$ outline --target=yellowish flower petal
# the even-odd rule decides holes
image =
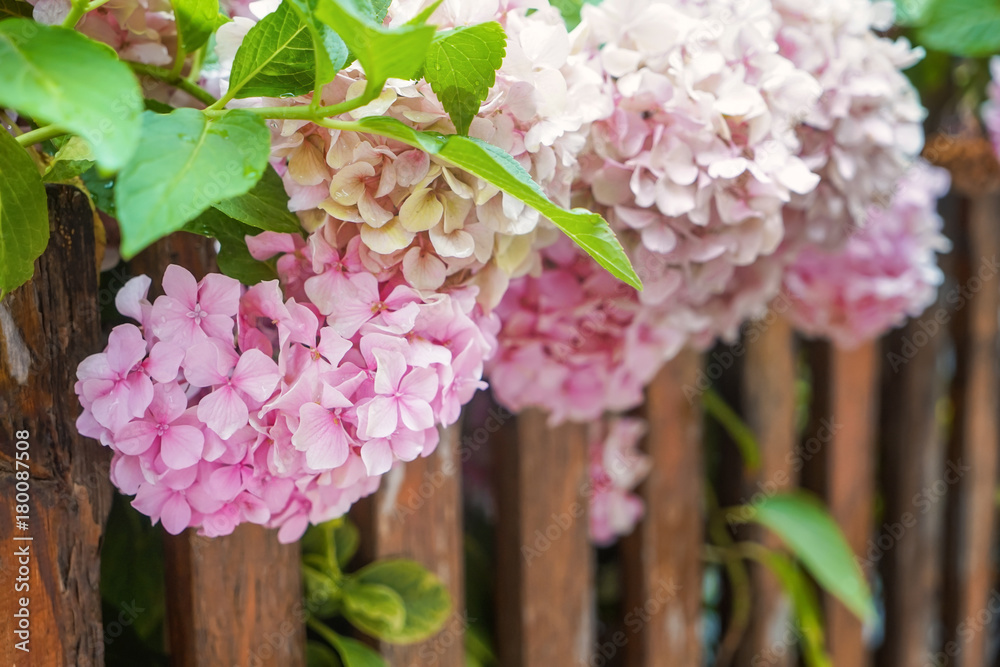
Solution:
[[[400,208],[399,217],[404,228],[412,232],[426,231],[434,227],[441,221],[445,208],[432,191],[425,189],[420,189],[410,195]]]

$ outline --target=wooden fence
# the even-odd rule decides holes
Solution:
[[[827,641],[835,667],[984,667],[996,665],[997,612],[995,559],[998,450],[998,256],[1000,249],[1000,197],[979,192],[973,197],[957,193],[943,204],[955,250],[945,259],[948,276],[937,305],[885,339],[851,350],[799,340],[775,309],[756,326],[760,335],[737,356],[685,352],[665,367],[650,387],[643,412],[650,425],[645,447],[655,466],[640,492],[649,509],[635,532],[616,547],[623,593],[621,617],[641,610],[640,621],[599,636],[595,606],[595,558],[586,533],[587,443],[584,425],[546,426],[545,415],[532,411],[489,428],[496,477],[495,640],[500,665],[531,667],[602,665],[696,667],[705,663],[703,584],[706,498],[710,489],[726,505],[801,486],[822,496],[859,557],[885,611],[882,627],[867,631],[834,599],[823,599]],[[103,655],[98,583],[100,538],[112,493],[105,479],[85,473],[107,463],[100,446],[75,435],[74,364],[101,346],[96,310],[97,277],[88,258],[94,249],[90,211],[70,189],[50,186],[53,239],[33,281],[0,305],[0,479],[3,588],[0,592],[4,665],[100,665]],[[243,525],[230,537],[210,540],[187,534],[166,540],[169,653],[177,666],[303,666],[304,629],[296,547],[279,546],[272,532]],[[464,665],[463,524],[461,497],[462,434],[452,428],[432,456],[393,471],[375,496],[359,504],[353,515],[363,531],[361,559],[403,554],[421,561],[442,578],[458,604],[444,632],[421,646],[380,646],[391,666]],[[750,569],[751,598],[745,633],[727,633],[719,649],[735,666],[795,665],[795,631],[788,599],[768,571]],[[13,514],[15,432],[30,430],[32,483],[31,654],[16,651],[11,630],[16,607]],[[719,460],[707,476],[699,395],[707,378],[735,405],[760,442],[760,466],[747,474],[734,448],[723,442]],[[172,261],[203,274],[212,267],[211,254],[202,242],[174,236],[134,260],[133,269],[158,275]],[[795,387],[805,368],[812,379],[812,397],[803,433]],[[735,622],[734,601],[723,600],[723,630]],[[770,535],[742,534],[775,546]]]

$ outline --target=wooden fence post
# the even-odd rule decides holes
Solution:
[[[691,350],[685,350],[662,370],[647,389],[647,418],[650,424],[645,448],[652,461],[652,470],[639,491],[646,505],[646,515],[633,533],[624,540],[622,552],[625,603],[624,610],[639,619],[650,618],[646,623],[626,624],[625,664],[631,667],[697,667],[702,664],[701,635],[702,566],[704,507],[704,473],[702,459],[700,395],[696,388],[702,357]],[[634,614],[636,607],[646,614]]]
[[[468,623],[464,603],[464,572],[461,479],[460,423],[441,430],[441,441],[432,455],[396,467],[386,475],[378,492],[373,496],[358,503],[351,512],[361,531],[360,558],[366,562],[393,556],[415,559],[436,574],[448,588],[453,604],[453,614],[438,634],[423,643],[405,646],[382,643],[379,649],[391,667],[461,667],[465,665],[464,630]]]
[[[498,520],[497,537],[498,586],[497,591],[498,649],[500,664],[524,667],[587,667],[595,638],[595,606],[593,594],[593,553],[588,534],[588,446],[586,425],[567,423],[554,428],[547,426],[547,414],[529,409],[517,416],[517,440],[501,451],[494,451],[494,465],[498,476],[497,495]]]
[[[885,337],[883,342],[880,440],[882,444],[881,481],[884,497],[883,526],[905,526],[905,530],[896,532],[898,538],[883,528],[872,537],[873,549],[866,550],[864,558],[879,567],[884,587],[885,613],[885,638],[876,656],[879,667],[926,667],[937,617],[941,578],[941,546],[943,502],[917,507],[913,500],[941,477],[944,448],[937,418],[937,402],[942,393],[936,367],[945,335],[930,336],[921,347],[912,342],[927,314]],[[936,307],[932,305],[930,312],[932,318]]]
[[[755,497],[769,496],[787,491],[797,485],[798,475],[796,464],[796,340],[791,325],[779,316],[768,326],[753,331],[760,335],[754,340],[747,340],[742,376],[741,398],[743,417],[756,436],[760,457],[760,466],[756,473],[744,480],[742,502],[752,502]],[[794,627],[790,600],[775,577],[767,568],[751,564],[752,592],[750,623],[735,664],[749,665],[761,655],[772,667],[787,667],[794,664],[794,650],[785,644]],[[774,534],[748,525],[744,530],[755,540],[770,548],[776,548],[782,543]]]
[[[177,536],[164,535],[169,647],[173,667],[297,667],[305,664],[305,629],[301,591],[299,545],[280,545],[275,532],[252,525],[240,525],[231,536],[200,539],[191,528]],[[212,241],[180,232],[162,240],[132,260],[133,273],[149,273],[156,287],[167,265],[175,263],[189,270],[199,279],[215,268]]]
[[[99,586],[101,537],[110,507],[109,453],[96,442],[79,436],[74,423],[81,410],[73,390],[77,365],[85,356],[100,351],[101,338],[93,212],[85,194],[70,186],[47,186],[51,238],[48,248],[36,264],[35,277],[0,303],[0,495],[3,499],[0,526],[2,540],[0,610],[4,637],[0,647],[3,665],[51,667],[69,665],[88,667],[104,665],[103,629]],[[21,608],[27,609],[30,635],[15,635]],[[18,472],[24,472],[22,452],[29,454],[30,480],[19,479]],[[15,502],[19,482],[27,484],[27,503]],[[19,504],[27,504],[27,517],[21,524]],[[19,651],[16,644],[24,639],[30,652]]]
[[[977,626],[982,613],[994,617],[994,611],[988,607],[995,581],[992,553],[995,535],[998,450],[1000,439],[998,432],[998,350],[998,314],[1000,310],[1000,282],[997,278],[1000,247],[1000,195],[990,194],[970,198],[968,217],[956,240],[955,277],[962,295],[967,301],[952,320],[956,355],[956,372],[952,389],[955,416],[942,480],[947,486],[947,514],[943,612],[944,632],[942,648],[952,667],[981,667],[986,663],[990,631],[988,627]]]
[[[852,349],[843,349],[831,343],[816,343],[813,361],[814,400],[812,426],[802,446],[802,455],[809,458],[806,469],[809,488],[823,496],[828,509],[843,531],[851,550],[863,565],[873,534],[877,452],[876,447],[880,361],[878,341],[870,341]],[[863,667],[871,663],[871,656],[864,640],[862,623],[834,597],[823,594],[823,601],[826,625],[826,644],[835,665]],[[871,579],[873,563],[865,572]]]

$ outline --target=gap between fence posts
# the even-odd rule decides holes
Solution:
[[[282,545],[277,542],[277,531],[246,524],[237,527],[232,535],[214,538],[200,538],[192,528],[176,536],[164,535],[164,553],[167,582],[167,633],[172,665],[176,667],[301,667],[305,665],[305,632],[300,573],[300,553],[298,544]],[[160,293],[160,281],[167,264],[177,264],[190,271],[199,279],[216,268],[213,241],[185,233],[176,233],[160,241],[130,262],[133,274],[148,274],[153,280],[153,289]]]
[[[112,498],[108,477],[94,472],[108,469],[109,454],[99,443],[79,435],[74,423],[81,410],[73,390],[78,362],[101,349],[101,338],[93,212],[85,194],[70,186],[48,185],[47,190],[51,241],[36,265],[33,279],[0,302],[0,496],[3,500],[0,516],[0,538],[3,550],[0,601],[4,632],[0,650],[3,664],[21,667],[64,665],[87,667],[104,664],[104,647],[100,589],[100,545]],[[16,478],[28,464],[29,480]],[[19,651],[17,644],[24,640],[30,652]],[[26,493],[23,504],[16,494]]]
[[[418,561],[442,580],[452,599],[452,613],[441,630],[425,642],[404,646],[381,642],[378,648],[391,667],[463,667],[465,663],[464,640],[465,629],[472,620],[466,617],[464,602],[464,558],[462,521],[460,423],[441,430],[440,442],[433,454],[396,467],[383,478],[380,489],[372,496],[357,503],[352,510],[352,517],[358,523],[361,534],[358,560],[364,563],[391,557],[404,557]]]
[[[646,507],[646,514],[634,532],[623,541],[621,552],[624,588],[625,638],[624,648],[625,664],[629,667],[700,667],[702,659],[701,643],[702,557],[704,538],[704,480],[700,399],[695,393],[703,357],[694,351],[684,350],[661,371],[647,389],[646,412],[649,428],[645,446],[652,463],[651,473],[639,490]]]
[[[589,541],[588,520],[589,487],[587,426],[570,422],[553,428],[547,424],[547,415],[534,409],[519,414],[516,425],[517,437],[504,448],[493,447],[495,473],[497,477],[497,608],[499,664],[523,667],[583,667],[588,665],[595,638],[595,613],[593,593],[593,549]]]
[[[951,394],[955,411],[946,464],[945,481],[948,487],[945,529],[944,587],[943,612],[944,634],[940,654],[947,657],[949,667],[980,667],[986,663],[990,635],[1000,613],[1000,601],[992,591],[995,582],[992,555],[995,536],[998,448],[1000,441],[998,434],[998,312],[1000,305],[997,274],[1000,255],[1000,194],[977,195],[969,200],[967,221],[956,233],[955,279],[965,290],[968,301],[952,320],[956,370]]]

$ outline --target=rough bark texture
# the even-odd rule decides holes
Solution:
[[[997,262],[1000,257],[1000,228],[996,225],[1000,212],[1000,196],[993,194],[971,199],[967,224],[956,244],[956,282],[965,289],[968,301],[952,321],[956,347],[956,373],[952,390],[955,419],[948,450],[948,461],[943,479],[948,488],[944,587],[944,640],[942,648],[950,667],[981,667],[987,659],[990,629],[983,626],[983,618],[995,618],[996,603],[990,601],[994,578],[994,565],[991,555],[995,533],[998,450],[1000,439],[998,432],[998,312],[1000,297]]]
[[[0,656],[4,665],[48,667],[70,665],[86,667],[103,664],[103,633],[99,587],[101,535],[110,508],[111,490],[107,475],[109,455],[98,443],[78,435],[74,423],[81,410],[73,390],[77,364],[88,355],[100,351],[101,340],[93,215],[86,196],[71,186],[47,186],[51,239],[47,250],[37,262],[35,277],[0,303],[0,493],[4,505],[0,517],[1,544],[0,609],[4,637],[0,644]],[[30,494],[27,531],[15,525],[16,470],[17,440],[29,442]],[[30,598],[30,654],[15,650],[14,615],[20,597]],[[19,564],[13,553],[26,545],[30,553],[29,591],[14,591]],[[27,439],[15,437],[18,431],[29,431]]]
[[[588,447],[586,426],[575,424],[548,427],[546,414],[531,409],[517,416],[518,441],[494,458],[498,477],[498,518],[497,549],[499,586],[497,591],[499,664],[524,667],[581,667],[588,665],[595,634],[595,617],[593,605],[593,554],[588,537]]]
[[[755,331],[756,340],[747,340],[741,392],[743,416],[755,434],[760,454],[760,468],[744,480],[742,502],[746,503],[789,490],[797,484],[796,449],[796,341],[791,327],[784,319],[778,318],[768,327]],[[794,652],[787,645],[787,638],[794,635],[795,626],[790,602],[776,577],[767,568],[751,564],[752,606],[749,626],[735,664],[748,665],[756,659],[774,667],[788,667],[794,664]],[[771,548],[776,548],[781,544],[773,533],[748,525],[740,533],[741,537],[749,537]]]
[[[280,545],[275,532],[252,525],[242,525],[230,536],[209,539],[198,537],[192,529],[177,536],[164,535],[168,615],[167,629],[172,663],[175,667],[297,667],[305,664],[305,628],[302,602],[298,545]],[[131,261],[133,274],[148,274],[153,280],[150,298],[162,293],[159,283],[168,264],[177,264],[189,270],[199,279],[215,269],[215,255],[211,240],[185,233],[177,233],[159,241]]]
[[[432,455],[394,468],[383,481],[380,490],[372,497],[358,504],[352,512],[362,531],[360,558],[365,562],[391,557],[413,558],[436,574],[448,588],[453,604],[452,615],[438,634],[422,643],[406,646],[383,644],[378,647],[390,666],[397,667],[461,667],[465,665],[464,630],[468,624],[464,604],[464,567],[462,522],[460,428],[457,424],[442,431],[440,444]]]
[[[647,389],[647,418],[650,426],[645,448],[653,463],[652,471],[640,490],[648,512],[634,533],[624,540],[622,551],[625,598],[624,662],[631,667],[697,667],[701,665],[701,620],[704,477],[702,466],[700,400],[695,391],[702,356],[686,350],[663,369]]]

